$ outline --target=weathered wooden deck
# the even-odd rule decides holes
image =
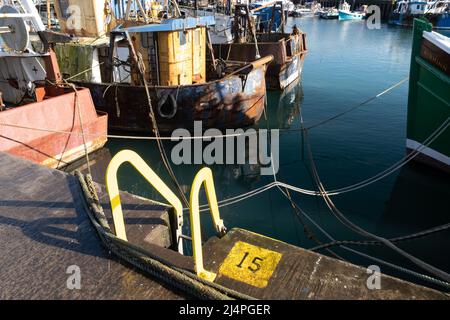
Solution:
[[[120,263],[104,249],[89,221],[82,205],[81,191],[77,179],[73,176],[59,171],[45,168],[0,152],[0,257],[0,299],[177,299],[182,296],[174,292],[134,270],[130,266]],[[127,233],[130,241],[145,247],[147,243],[164,247],[171,246],[168,219],[168,208],[159,204],[123,193],[122,198],[127,227]],[[66,283],[70,274],[65,273],[70,265],[77,265],[81,272],[81,289],[68,290]],[[103,191],[101,199],[106,214],[110,216],[107,195]]]

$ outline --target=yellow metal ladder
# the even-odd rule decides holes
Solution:
[[[119,190],[117,173],[122,164],[128,162],[164,197],[175,210],[177,221],[176,239],[179,253],[183,254],[182,230],[183,224],[183,209],[181,201],[136,152],[128,150],[124,150],[115,155],[108,166],[106,173],[106,187],[109,195],[114,226],[117,237],[123,240],[127,241],[125,226]],[[204,185],[214,225],[218,234],[223,236],[227,231],[220,216],[214,184],[212,171],[208,168],[203,168],[197,174],[194,179],[191,190],[190,199],[190,220],[193,254],[196,274],[204,280],[213,281],[217,275],[204,269],[201,231],[200,222],[200,214],[199,195],[202,185]]]

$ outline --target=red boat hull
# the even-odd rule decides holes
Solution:
[[[107,140],[107,114],[97,114],[88,89],[79,89],[76,97],[75,92],[66,93],[37,102],[28,104],[0,112],[0,150],[52,168],[60,168],[84,156],[86,150],[92,152],[104,146]],[[83,130],[82,129],[77,104],[80,108]]]

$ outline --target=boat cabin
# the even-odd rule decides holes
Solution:
[[[71,80],[98,83],[120,83],[134,85],[141,85],[140,72],[136,59],[142,59],[147,84],[157,86],[174,86],[195,84],[206,82],[206,72],[207,28],[215,23],[213,16],[192,17],[182,18],[176,2],[169,7],[157,1],[148,1],[144,3],[140,1],[88,1],[72,0],[66,1],[58,0],[56,4],[57,14],[61,21],[61,30],[77,37],[73,43],[57,44],[56,49],[63,77]],[[74,17],[68,17],[64,13],[70,11],[69,5],[77,5],[84,9],[83,17],[76,29],[70,27],[70,20]]]
[[[171,86],[186,85],[206,82],[206,68],[207,26],[214,24],[214,17],[210,16],[196,18],[174,19],[164,20],[158,23],[126,28],[118,28],[111,33],[109,55],[109,62],[113,67],[113,73],[109,81],[135,84],[139,84],[139,76],[137,71],[129,67],[128,57],[132,56],[130,47],[126,40],[128,34],[137,55],[142,58],[145,68],[146,79],[151,85]]]

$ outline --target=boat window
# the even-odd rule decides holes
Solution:
[[[186,34],[182,31],[179,32],[179,37],[180,45],[185,45],[186,43]]]
[[[417,5],[417,9],[420,9],[420,5]]]

